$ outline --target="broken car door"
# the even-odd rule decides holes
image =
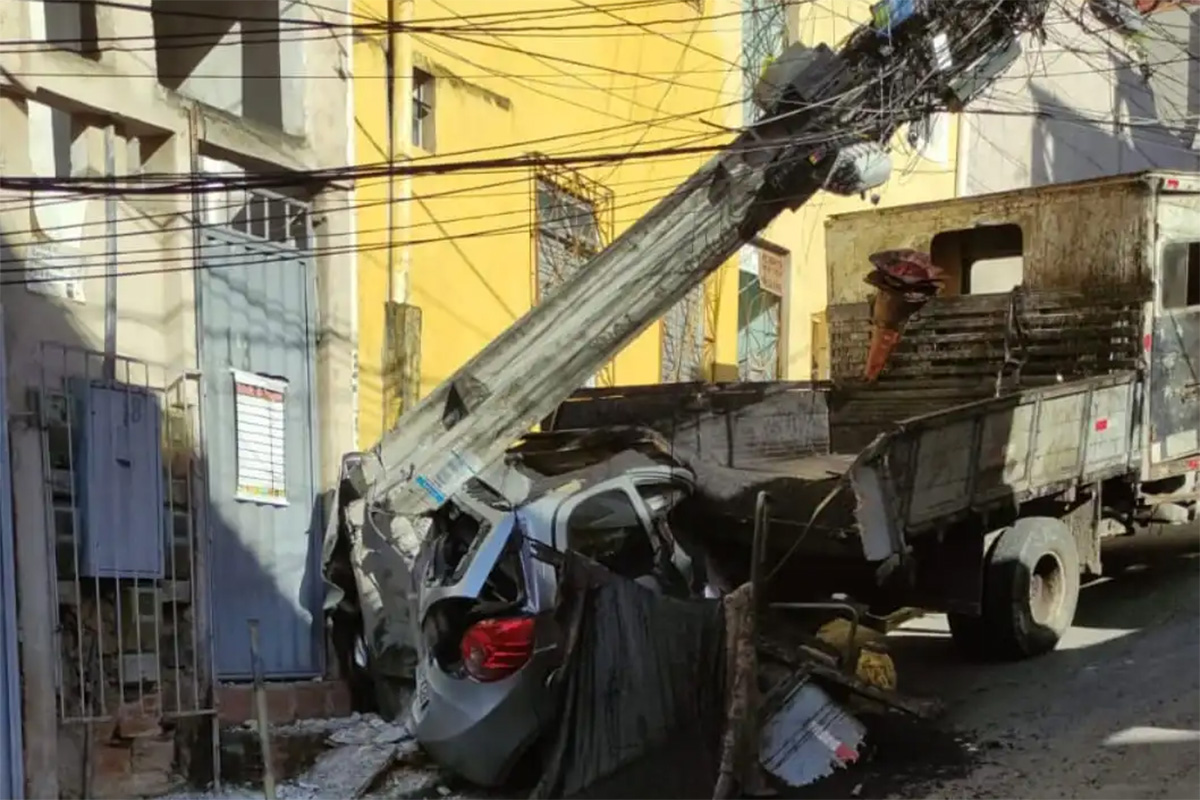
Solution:
[[[652,527],[649,514],[632,481],[627,476],[599,483],[565,501],[555,515],[555,547],[561,551],[574,550],[618,574],[635,580],[654,576],[656,570],[655,549],[651,542]]]

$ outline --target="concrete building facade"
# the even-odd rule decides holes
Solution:
[[[249,677],[248,623],[261,621],[260,659],[269,679],[314,679],[326,674],[319,553],[323,521],[321,494],[337,477],[341,454],[355,447],[355,297],[353,188],[338,172],[355,159],[347,122],[352,86],[348,18],[325,5],[141,0],[120,4],[30,0],[0,5],[6,43],[0,58],[0,252],[16,547],[26,791],[30,797],[133,796],[161,791],[181,769],[171,731],[191,744],[216,716],[219,683]],[[61,179],[88,179],[102,191],[62,192]]]
[[[1073,7],[1051,6],[1045,43],[1026,36],[1022,56],[962,118],[956,191],[960,197],[1097,178],[1158,168],[1191,171],[1200,170],[1200,30],[1200,13],[1176,6],[1140,19],[1132,2],[1108,0]],[[1005,292],[1023,280],[1024,232],[1016,226],[998,227],[989,242],[979,241],[967,269],[965,288],[972,293]],[[1105,7],[1123,9],[1141,30],[1111,28],[1112,18],[1094,12]]]
[[[1140,38],[1110,28],[1090,7],[1126,2],[1111,0],[1107,3],[1052,4],[1044,44],[1031,37],[1022,42],[1024,54],[964,116],[959,155],[958,194],[971,195],[1155,169],[1200,170],[1200,10],[1177,7],[1145,17]]]

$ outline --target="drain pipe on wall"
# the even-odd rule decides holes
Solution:
[[[357,205],[358,199],[356,182],[351,182],[348,199],[349,242],[354,264],[349,274],[351,303],[349,324],[351,337],[352,381],[351,389],[352,411],[352,450],[357,451],[359,447],[360,394],[359,309],[360,300],[358,290],[359,275],[358,252],[358,222]],[[351,34],[347,38],[348,46],[344,49],[345,59],[346,89],[345,119],[346,129],[346,164],[351,165],[357,164],[356,130],[355,117],[356,88],[354,74],[354,60],[355,42]],[[353,15],[353,0],[346,0],[344,15],[346,25],[355,23]]]
[[[398,0],[387,0],[387,9],[385,49],[385,110],[388,126],[386,136],[386,159],[388,167],[387,180],[386,237],[387,298],[392,301],[395,296],[395,179],[396,131],[396,24],[395,5]],[[386,364],[386,330],[383,357]]]
[[[105,173],[110,183],[109,190],[106,194],[104,207],[105,221],[105,255],[104,376],[107,381],[115,381],[116,346],[117,330],[117,213],[115,153],[115,126],[111,122],[104,128],[104,145]]]
[[[969,195],[969,139],[971,119],[967,114],[959,114],[956,129],[955,185],[955,196],[960,198]]]
[[[413,20],[414,0],[398,0],[400,4],[399,24],[405,26],[406,32],[399,37],[397,70],[399,78],[400,98],[398,119],[400,152],[401,161],[407,167],[412,158],[413,96],[415,89],[413,81],[414,63],[411,34],[406,31]],[[411,255],[409,240],[411,233],[413,197],[413,177],[407,172],[400,177],[399,196],[397,200],[399,204],[400,245],[401,249],[398,280],[390,299],[398,303],[409,302]],[[436,138],[436,121],[433,132]],[[436,88],[433,100],[436,104]]]

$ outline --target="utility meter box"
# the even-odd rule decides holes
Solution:
[[[73,432],[74,466],[79,523],[79,575],[96,578],[132,578],[157,579],[164,576],[164,481],[161,436],[161,411],[157,397],[142,388],[104,382],[77,380],[71,384],[75,423]]]

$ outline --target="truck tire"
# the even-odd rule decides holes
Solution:
[[[1037,656],[1053,650],[1074,620],[1080,587],[1080,563],[1076,544],[1070,529],[1059,520],[1047,517],[1021,518],[1002,533],[992,549],[985,576],[982,619],[987,646],[995,656],[1013,660]]]

